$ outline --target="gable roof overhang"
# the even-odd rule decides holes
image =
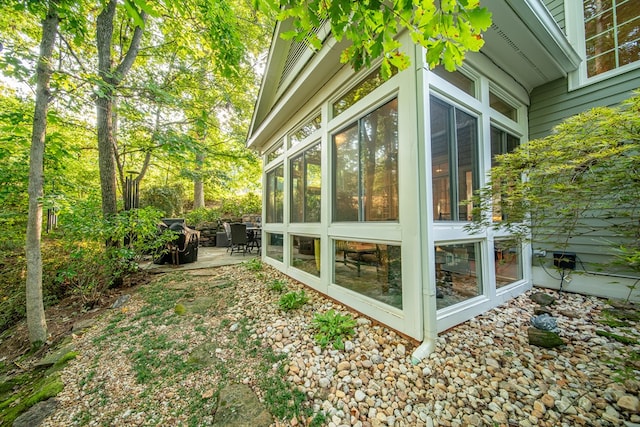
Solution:
[[[276,25],[264,75],[249,130],[247,146],[261,152],[285,120],[293,116],[295,112],[337,73],[344,65],[340,63],[340,55],[348,45],[346,41],[339,42],[328,36],[330,26],[326,23],[316,30],[320,40],[324,40],[322,49],[316,53],[305,43],[282,39],[280,35],[291,28],[291,21],[283,21]]]
[[[493,13],[493,25],[484,35],[485,44],[480,53],[508,74],[528,92],[538,86],[565,76],[579,66],[581,58],[571,45],[542,0],[483,0],[482,4]],[[346,41],[338,42],[330,36],[327,24],[317,30],[320,38],[325,40],[322,49],[315,53],[306,45],[282,39],[280,35],[291,28],[291,21],[277,23],[274,34],[265,71],[249,131],[247,146],[261,152],[271,142],[274,135],[287,120],[343,67],[339,60],[341,52],[347,45]]]
[[[577,69],[581,61],[580,55],[575,51],[547,8],[541,0],[483,0],[482,4],[492,12],[493,23],[489,30],[483,35],[485,42],[481,52],[516,80],[529,92],[536,87],[559,78],[566,77],[568,73]]]

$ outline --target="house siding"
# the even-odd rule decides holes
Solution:
[[[565,18],[564,0],[544,0],[544,4],[550,12],[561,29],[566,33]]]
[[[640,69],[635,69],[596,83],[583,86],[574,90],[569,90],[568,78],[559,79],[534,89],[531,94],[531,104],[529,110],[529,129],[530,139],[542,138],[550,134],[553,128],[565,119],[595,107],[614,106],[631,97],[640,84]],[[603,269],[603,265],[611,263],[615,258],[610,242],[621,242],[621,238],[612,234],[601,221],[594,220],[588,222],[589,232],[579,237],[572,238],[569,246],[565,251],[577,253],[578,259],[577,271],[598,271]],[[625,298],[628,291],[624,279],[613,277],[608,278],[594,275],[587,275],[570,285],[564,284],[568,291],[575,287],[575,291],[604,296]],[[537,267],[542,261],[547,269],[553,267],[553,247],[561,241],[553,236],[541,234],[532,244],[533,248],[546,249],[547,253],[545,258],[534,260],[534,284],[555,287],[558,282],[545,271]],[[607,266],[605,270],[609,273],[637,276],[637,273],[624,271],[623,267]],[[631,295],[632,299],[638,299],[637,291]]]
[[[568,90],[569,84],[566,78],[556,80],[548,84],[535,88],[531,94],[531,105],[529,109],[529,134],[531,139],[541,138],[549,134],[553,127],[569,117],[598,106],[614,106],[631,97],[634,90],[638,89],[640,82],[640,69],[636,69],[599,82],[584,86],[572,91]]]

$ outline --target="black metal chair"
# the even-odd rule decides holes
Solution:
[[[249,252],[253,252],[252,251],[255,247],[260,255],[261,251],[261,231],[258,227],[251,230],[247,230],[247,236],[248,240],[247,247]]]
[[[230,246],[231,250],[231,255],[235,252],[243,252],[243,257],[247,250],[247,242],[248,244],[246,225],[241,223],[234,223],[230,224],[231,236],[231,242]]]

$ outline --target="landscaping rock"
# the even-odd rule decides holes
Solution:
[[[552,296],[542,292],[536,292],[530,296],[530,299],[541,306],[545,307],[551,305],[555,302],[555,298]]]
[[[546,331],[557,331],[557,324],[556,319],[552,317],[547,313],[544,313],[537,316],[532,317],[531,323],[535,328]]]
[[[213,426],[238,427],[243,427],[249,425],[253,427],[269,427],[273,421],[271,415],[259,401],[254,392],[246,384],[231,384],[221,390],[214,418]]]
[[[565,345],[564,341],[561,338],[557,333],[549,331],[543,330],[538,329],[534,327],[530,327],[528,330],[528,334],[529,344],[537,346],[547,348],[553,348]]]
[[[110,308],[113,309],[117,309],[122,307],[128,302],[132,295],[126,294],[125,295],[121,295],[112,305]]]
[[[44,419],[55,412],[59,402],[54,398],[52,398],[47,400],[39,402],[34,405],[28,410],[15,419],[13,423],[13,427],[35,427],[40,426]]]
[[[52,366],[60,360],[66,355],[70,352],[74,350],[74,345],[70,344],[62,347],[51,353],[47,355],[39,361],[34,364],[34,368],[47,368]]]

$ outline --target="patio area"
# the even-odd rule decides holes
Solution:
[[[176,266],[166,263],[163,265],[154,264],[151,259],[140,262],[140,268],[155,273],[161,273],[172,272],[178,270],[191,270],[209,268],[237,264],[250,260],[254,258],[259,258],[259,254],[255,249],[251,252],[243,254],[234,253],[233,255],[224,247],[199,247],[197,261],[192,263],[181,264]]]

